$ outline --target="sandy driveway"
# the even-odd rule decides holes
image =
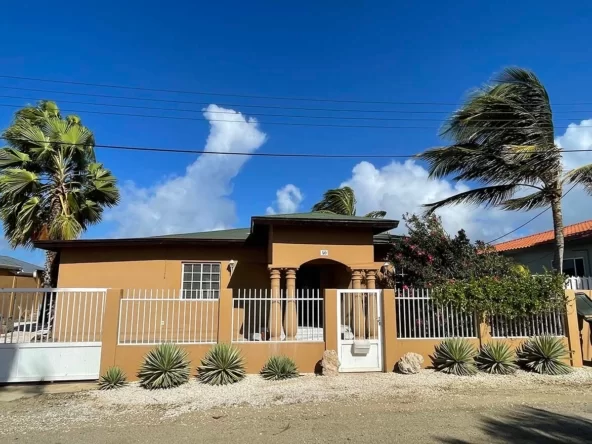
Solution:
[[[416,378],[390,375],[349,375],[329,380],[320,378],[270,386],[260,385],[260,379],[252,378],[239,388],[246,400],[259,396],[259,400],[234,406],[216,406],[206,409],[196,407],[202,400],[199,386],[186,387],[176,395],[167,392],[168,402],[150,402],[145,392],[131,387],[116,396],[92,393],[46,395],[0,404],[0,442],[64,444],[85,443],[170,443],[193,442],[218,443],[383,442],[442,442],[453,443],[476,442],[584,442],[592,437],[592,372],[551,380],[526,377],[507,378],[500,382],[487,376],[477,379],[434,376],[426,372]],[[315,384],[326,392],[319,398],[301,394],[303,384],[308,387]],[[227,394],[221,391],[217,395],[221,403]],[[160,392],[147,392],[156,399]]]

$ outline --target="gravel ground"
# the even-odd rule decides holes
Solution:
[[[249,376],[239,383],[228,386],[214,387],[205,385],[194,380],[176,389],[151,391],[143,389],[135,383],[114,391],[92,391],[70,394],[43,394],[34,398],[0,403],[0,442],[4,442],[1,436],[18,436],[29,433],[31,437],[40,430],[78,433],[88,427],[124,428],[139,425],[172,424],[194,415],[202,419],[260,411],[264,418],[285,409],[300,409],[297,404],[305,404],[299,412],[323,411],[329,414],[335,409],[348,409],[353,412],[367,404],[366,410],[383,405],[394,405],[390,409],[470,409],[491,408],[503,405],[519,405],[529,402],[567,402],[586,399],[581,395],[592,392],[592,368],[576,369],[569,375],[552,377],[522,372],[512,376],[494,376],[483,374],[471,377],[456,377],[425,369],[415,376],[392,373],[343,374],[333,378],[305,375],[291,380],[274,382],[266,381],[258,376]]]
[[[469,391],[488,391],[493,389],[514,387],[522,389],[534,386],[592,386],[592,369],[578,369],[570,374],[561,376],[551,377],[521,371],[511,376],[490,375],[481,373],[471,377],[458,377],[423,369],[419,374],[405,375],[394,373],[345,374],[332,378],[321,377],[313,375],[303,375],[298,378],[282,381],[267,381],[256,375],[249,375],[242,381],[236,384],[224,386],[210,386],[202,384],[195,379],[184,385],[174,389],[153,391],[143,389],[136,382],[118,390],[108,391],[95,391],[88,394],[101,405],[113,405],[132,407],[161,405],[162,406],[173,405],[177,408],[168,411],[168,415],[175,416],[191,411],[242,405],[259,407],[271,405],[293,404],[334,400],[342,398],[357,398],[381,396],[395,392],[398,396],[431,397],[443,392],[452,393],[465,393]]]

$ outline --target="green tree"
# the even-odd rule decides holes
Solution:
[[[95,159],[93,133],[81,123],[80,118],[74,115],[62,117],[57,105],[50,101],[40,101],[37,106],[28,106],[16,112],[13,122],[1,135],[8,145],[0,150],[0,213],[5,235],[12,247],[32,247],[35,240],[69,240],[78,238],[87,227],[100,221],[105,207],[115,206],[119,201],[119,193],[114,175]],[[43,283],[45,287],[54,287],[57,283],[58,254],[49,250],[46,254],[45,270]]]
[[[356,216],[356,201],[355,194],[352,188],[346,186],[340,188],[330,189],[324,193],[322,200],[317,203],[313,206],[312,211],[319,212],[323,212],[341,215]],[[365,217],[376,218],[384,218],[386,215],[386,211],[373,211],[365,215]]]
[[[533,72],[519,68],[507,68],[489,84],[472,93],[462,107],[454,113],[444,125],[440,135],[452,142],[450,146],[433,148],[417,156],[429,163],[430,178],[441,178],[452,174],[454,181],[479,181],[482,186],[427,205],[430,212],[444,206],[465,203],[500,207],[506,210],[528,210],[551,206],[555,239],[553,266],[557,271],[562,272],[564,243],[561,201],[565,184],[583,184],[588,190],[592,191],[592,164],[566,172],[562,172],[562,160],[561,149],[556,145],[550,100],[545,87]]]

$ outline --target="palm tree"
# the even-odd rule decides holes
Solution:
[[[322,200],[317,203],[313,206],[312,211],[329,213],[341,215],[356,216],[356,200],[354,192],[352,188],[346,186],[341,188],[330,189],[324,193]],[[384,218],[386,215],[386,211],[372,211],[363,217],[378,218]]]
[[[561,201],[564,184],[582,184],[592,190],[592,164],[566,172],[562,171],[561,149],[554,142],[555,138],[551,107],[548,94],[544,86],[533,72],[519,68],[507,68],[488,85],[471,94],[463,106],[452,115],[444,125],[440,135],[450,140],[452,145],[428,150],[417,156],[429,163],[430,178],[440,178],[453,174],[453,181],[479,181],[482,186],[427,205],[429,213],[443,206],[465,203],[500,207],[506,210],[530,210],[536,208],[551,207],[554,227],[555,243],[553,265],[556,270],[562,271],[564,243]]]
[[[56,103],[42,100],[36,107],[28,106],[18,111],[12,124],[1,135],[9,144],[0,150],[0,218],[3,224],[5,236],[13,248],[19,246],[32,247],[35,240],[43,239],[62,240],[76,239],[88,226],[100,222],[104,208],[116,205],[119,200],[119,193],[114,175],[95,159],[93,133],[81,123],[80,118],[72,115],[62,118]],[[56,287],[57,281],[58,253],[47,251],[43,283],[45,287]]]

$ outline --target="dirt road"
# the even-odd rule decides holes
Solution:
[[[60,444],[97,443],[229,443],[358,443],[430,442],[461,443],[500,442],[577,443],[590,441],[592,434],[592,404],[585,399],[590,397],[589,386],[582,392],[551,387],[549,391],[543,388],[534,391],[498,390],[492,393],[448,393],[433,399],[403,399],[396,396],[384,396],[378,399],[356,399],[287,405],[259,408],[248,406],[192,412],[171,418],[167,416],[167,410],[175,407],[158,408],[154,406],[133,411],[126,409],[101,413],[93,412],[93,421],[77,421],[77,416],[85,414],[72,401],[77,395],[44,395],[0,405],[1,423],[0,442]],[[60,426],[54,427],[48,410],[59,416]]]

